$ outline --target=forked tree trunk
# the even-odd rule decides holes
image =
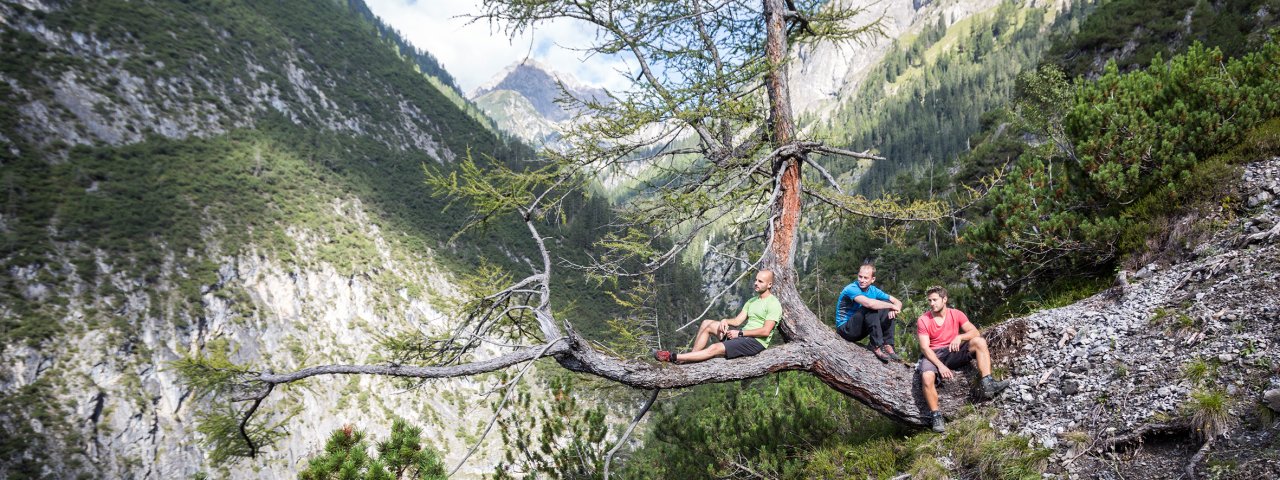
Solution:
[[[771,210],[769,229],[770,245],[760,265],[776,273],[772,293],[778,297],[784,312],[781,328],[787,343],[753,357],[728,360],[718,359],[698,364],[659,368],[618,361],[587,348],[581,338],[575,341],[574,355],[560,357],[562,365],[570,369],[595,374],[641,388],[675,388],[701,383],[744,379],[782,370],[803,370],[812,373],[831,387],[902,423],[924,425],[926,409],[912,365],[883,364],[866,348],[844,340],[807,308],[796,288],[798,278],[793,264],[801,213],[801,169],[804,157],[792,155],[780,159],[772,166],[779,183]],[[795,142],[795,130],[786,78],[785,0],[763,0],[767,33],[766,58],[771,67],[765,81],[770,106],[769,119],[770,137],[775,148]],[[970,382],[959,374],[956,381],[947,382],[939,388],[943,409],[950,411],[963,404]]]

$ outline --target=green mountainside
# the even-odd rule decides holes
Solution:
[[[879,195],[899,174],[923,175],[932,169],[943,168],[970,148],[968,138],[980,128],[983,113],[998,108],[1012,97],[1015,77],[1026,67],[1038,64],[1055,36],[1068,35],[1088,10],[1087,2],[1073,2],[1063,11],[1058,4],[1036,6],[1013,0],[999,2],[995,7],[958,21],[941,10],[917,35],[897,39],[879,64],[874,67],[855,94],[823,119],[816,119],[815,137],[860,150],[871,148],[887,159],[866,165],[837,157],[826,162],[833,172],[854,172],[858,191]]]
[[[1185,51],[1195,42],[1219,48],[1225,55],[1233,57],[1255,50],[1268,39],[1268,30],[1280,25],[1280,2],[1273,0],[1179,0],[1159,2],[1128,0],[1113,0],[1097,3],[1096,12],[1080,24],[1079,33],[1057,44],[1048,52],[1046,60],[1059,66],[1071,77],[1079,75],[1099,76],[1108,60],[1115,60],[1120,71],[1129,71],[1146,67],[1157,54],[1166,58]]]

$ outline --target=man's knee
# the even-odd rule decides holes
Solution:
[[[700,327],[701,330],[708,330],[713,329],[717,327],[718,322],[717,320],[713,320],[707,319],[709,320],[703,320]]]
[[[707,349],[712,356],[725,356],[725,347],[723,342],[719,342],[712,345]]]
[[[974,352],[984,352],[988,350],[988,345],[986,341],[981,335],[970,340],[970,350]]]
[[[932,389],[935,386],[936,372],[926,371],[921,373],[921,381],[922,385],[926,388]]]

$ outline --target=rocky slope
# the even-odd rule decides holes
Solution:
[[[1246,166],[1242,211],[1224,209],[1214,221],[1226,228],[1196,249],[1194,258],[1170,265],[1149,265],[1123,279],[1124,284],[1071,306],[1044,311],[1000,325],[992,331],[998,366],[1014,381],[1011,389],[993,404],[1001,411],[996,420],[999,430],[1027,435],[1052,452],[1048,471],[1072,478],[1179,478],[1191,461],[1197,464],[1197,477],[1273,478],[1280,473],[1280,288],[1280,166],[1279,158]],[[1197,457],[1206,438],[1217,439]]]

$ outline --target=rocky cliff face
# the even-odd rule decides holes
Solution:
[[[489,117],[494,119],[499,128],[530,144],[540,146],[555,145],[564,132],[567,123],[554,121],[545,116],[523,95],[513,90],[495,90],[475,98],[474,103],[484,111]]]
[[[1002,412],[996,417],[1000,431],[1025,434],[1052,451],[1049,470],[1086,478],[1179,478],[1189,463],[1197,463],[1199,476],[1210,476],[1210,463],[1232,478],[1268,478],[1280,473],[1280,458],[1275,449],[1280,433],[1275,420],[1280,411],[1280,277],[1280,162],[1280,157],[1246,167],[1243,212],[1224,208],[1218,219],[1226,229],[1195,249],[1195,257],[1172,265],[1152,264],[1124,277],[1124,284],[1076,304],[1042,312],[1002,324],[993,333],[997,367],[1007,370],[1014,385],[993,405]],[[1207,447],[1204,440],[1216,437]]]
[[[436,242],[416,231],[382,198],[395,193],[349,173],[397,164],[411,172],[453,161],[459,148],[491,148],[494,141],[381,42],[370,27],[333,2],[276,2],[208,5],[171,2],[0,2],[0,168],[11,196],[0,217],[0,444],[0,477],[186,478],[200,472],[235,478],[289,478],[335,428],[351,423],[381,438],[395,415],[423,426],[429,441],[446,452],[452,465],[477,441],[481,419],[488,419],[487,377],[434,382],[412,389],[380,379],[330,377],[307,382],[270,399],[264,419],[288,422],[288,434],[257,459],[214,467],[197,422],[210,405],[178,380],[168,364],[184,355],[224,352],[235,362],[278,371],[323,363],[380,361],[373,347],[382,337],[403,331],[437,335],[449,327],[440,311],[456,295],[448,268],[437,260]],[[459,473],[467,477],[492,472],[503,445],[491,436]],[[240,218],[234,205],[260,199],[269,216]],[[396,197],[398,203],[429,196],[415,176],[413,193]],[[315,136],[295,143],[275,141],[299,132]],[[284,133],[254,133],[265,125],[283,125]],[[164,164],[176,158],[191,162],[184,168]],[[180,192],[148,201],[152,192]]]
[[[57,388],[43,389],[36,401],[62,406],[63,425],[46,425],[33,418],[45,447],[62,455],[48,459],[41,471],[58,477],[79,472],[110,478],[178,478],[211,471],[196,423],[209,404],[199,401],[166,365],[184,355],[223,349],[233,362],[281,372],[321,363],[378,362],[371,348],[382,336],[407,331],[440,335],[448,326],[438,307],[454,295],[446,274],[429,262],[406,261],[370,221],[359,200],[333,201],[334,213],[355,218],[358,226],[375,244],[384,261],[371,267],[387,278],[343,274],[318,258],[326,240],[317,231],[291,230],[300,248],[291,253],[310,266],[302,267],[259,252],[220,258],[216,283],[202,286],[202,312],[187,329],[174,323],[171,311],[153,307],[158,300],[175,294],[172,283],[181,272],[167,272],[158,282],[111,271],[105,263],[97,281],[113,283],[122,293],[113,298],[87,300],[70,292],[93,290],[93,285],[41,283],[32,270],[12,272],[16,285],[34,296],[68,301],[65,317],[54,320],[76,332],[50,346],[13,345],[4,350],[0,386],[11,401],[47,381]],[[423,426],[430,441],[457,463],[475,435],[475,423],[488,412],[469,404],[486,389],[483,379],[442,380],[410,391],[385,379],[331,377],[305,383],[269,401],[268,416],[274,423],[289,418],[288,435],[267,450],[262,458],[237,462],[217,471],[235,478],[289,478],[304,460],[320,450],[328,433],[347,423],[383,435],[394,415]],[[487,473],[501,456],[493,440],[461,473],[472,476]],[[94,322],[103,307],[114,308],[109,321],[137,326],[126,333]],[[7,421],[23,420],[9,410]],[[171,260],[178,252],[165,252]]]

